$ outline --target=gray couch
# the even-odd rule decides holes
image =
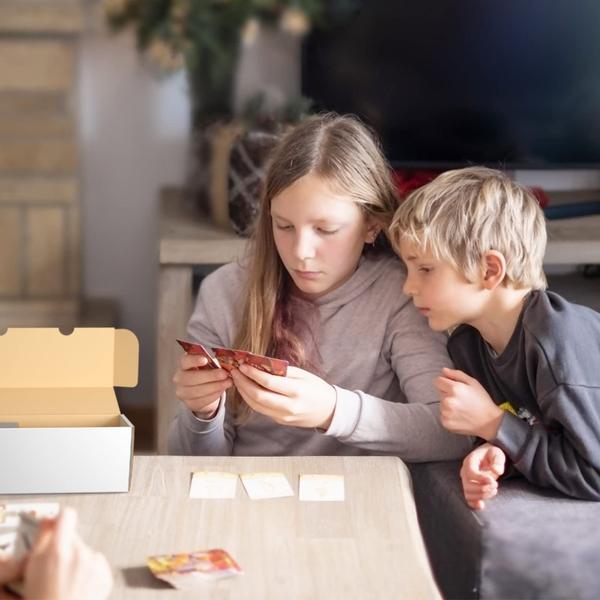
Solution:
[[[484,511],[471,511],[464,502],[459,476],[459,462],[412,464],[411,469],[420,524],[437,582],[445,598],[519,599],[523,598],[600,599],[600,503],[573,500],[554,492],[535,487],[520,477],[501,482],[498,496],[488,503]]]

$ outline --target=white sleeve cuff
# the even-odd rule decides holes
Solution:
[[[362,400],[359,393],[344,389],[334,385],[336,393],[336,403],[332,419],[329,428],[325,431],[325,435],[342,440],[351,436],[357,427],[362,407]]]

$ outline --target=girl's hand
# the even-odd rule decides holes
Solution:
[[[485,500],[492,498],[497,494],[498,488],[497,478],[505,471],[505,454],[501,449],[488,443],[476,448],[465,457],[460,473],[464,493],[468,506],[479,511],[485,507]]]
[[[299,427],[327,429],[331,423],[336,403],[336,393],[334,387],[315,375],[295,367],[288,367],[286,377],[269,374],[248,365],[241,365],[239,369],[234,369],[231,373],[235,386],[242,397],[253,410],[269,417],[279,424]]]
[[[184,354],[180,359],[180,366],[173,378],[176,396],[191,410],[200,418],[206,419],[211,417],[217,411],[222,393],[232,386],[232,380],[224,369],[203,368],[208,364],[207,358],[203,356]]]
[[[497,406],[483,387],[478,381],[459,370],[444,368],[441,375],[434,381],[440,400],[440,415],[443,426],[451,432],[466,435],[477,436],[489,441],[495,439],[504,411]]]

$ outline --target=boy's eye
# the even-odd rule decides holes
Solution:
[[[428,267],[419,267],[419,271],[424,273],[428,273],[432,271],[432,268]]]

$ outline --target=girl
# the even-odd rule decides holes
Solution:
[[[273,376],[246,365],[228,375],[224,369],[204,369],[206,358],[184,354],[174,380],[182,407],[169,432],[169,452],[177,454],[220,455],[316,455],[363,454],[375,451],[395,454],[408,461],[425,461],[463,457],[470,445],[469,439],[446,432],[439,423],[439,408],[433,381],[444,366],[450,366],[444,335],[433,333],[402,290],[406,272],[391,251],[385,232],[397,207],[397,197],[386,162],[374,138],[357,119],[329,114],[309,118],[286,135],[274,151],[266,179],[261,208],[247,259],[223,266],[204,279],[188,329],[190,336],[205,345],[238,348],[289,360],[287,377]]]

